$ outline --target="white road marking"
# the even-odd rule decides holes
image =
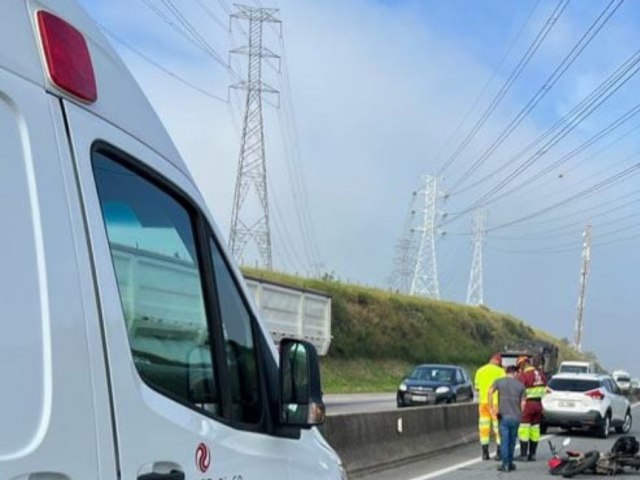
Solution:
[[[458,470],[475,464],[483,462],[482,458],[478,457],[467,461],[462,462],[440,470],[424,475],[417,477],[412,478],[407,480],[429,480]],[[545,435],[540,438],[540,441],[546,440],[555,436],[556,435]],[[520,450],[519,449],[519,445],[516,445],[516,451]]]
[[[412,478],[407,480],[428,480],[436,478],[441,476],[481,462],[483,461],[481,457],[465,461],[437,471],[424,475]],[[541,437],[540,441],[555,437],[555,435],[546,435]],[[635,408],[640,406],[640,401],[635,403],[631,404],[631,408]],[[520,446],[516,446],[516,450],[518,450]]]

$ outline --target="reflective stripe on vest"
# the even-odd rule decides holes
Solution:
[[[526,388],[526,398],[529,399],[540,399],[545,395],[546,391],[546,387],[544,386],[536,386],[532,387]]]

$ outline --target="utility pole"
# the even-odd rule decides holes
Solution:
[[[586,291],[587,283],[590,271],[592,227],[589,223],[584,228],[583,237],[582,264],[580,278],[580,287],[577,308],[577,313],[575,325],[575,334],[574,345],[577,351],[581,352],[584,328],[584,312]]]
[[[273,265],[269,212],[262,104],[263,93],[278,94],[278,91],[269,86],[262,81],[263,58],[279,58],[279,56],[263,46],[263,28],[265,23],[281,23],[277,16],[279,10],[271,8],[262,8],[235,4],[236,10],[230,18],[248,22],[248,44],[230,51],[234,54],[240,54],[248,57],[247,79],[230,86],[232,88],[246,91],[246,95],[241,144],[232,212],[229,242],[231,250],[240,263],[244,263],[247,245],[251,243],[255,244],[259,265],[271,270]],[[258,201],[252,203],[248,201],[250,192],[254,194]]]
[[[486,235],[486,210],[480,209],[475,212],[473,223],[473,255],[466,304],[474,306],[478,306],[484,304],[483,287],[483,251]]]
[[[422,227],[415,230],[421,235],[411,287],[410,294],[436,299],[440,298],[439,280],[437,268],[436,247],[436,234],[437,227],[436,223],[438,188],[437,176],[426,175],[422,177],[424,184],[417,192],[418,197],[422,197]]]

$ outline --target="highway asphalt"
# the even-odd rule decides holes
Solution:
[[[537,462],[517,462],[517,471],[509,473],[501,473],[496,470],[498,464],[494,461],[481,461],[480,456],[480,446],[475,444],[461,447],[427,459],[388,470],[353,478],[361,478],[369,480],[430,480],[436,478],[442,480],[490,480],[494,479],[531,480],[551,477],[547,468],[547,462],[551,456],[547,441],[551,440],[559,447],[564,439],[568,437],[572,440],[570,448],[577,451],[598,450],[602,452],[609,450],[619,435],[612,433],[606,441],[582,432],[573,432],[566,433],[559,430],[550,430],[544,441],[539,445]],[[634,411],[636,424],[629,433],[640,438],[640,404],[634,404]],[[640,476],[640,472],[632,471],[627,471],[626,475],[632,478]],[[587,478],[586,474],[574,478]]]

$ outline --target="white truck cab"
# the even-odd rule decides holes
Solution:
[[[558,373],[566,373],[585,374],[596,373],[596,368],[594,362],[584,361],[564,361],[559,365]]]
[[[245,286],[188,171],[156,115],[125,66],[83,10],[72,0],[11,0],[0,4],[0,215],[3,225],[0,237],[0,381],[3,386],[0,413],[0,478],[10,480],[163,480],[344,479],[339,458],[314,427],[324,418],[316,349],[303,341],[284,340],[280,347],[280,368],[277,352],[250,301]]]

